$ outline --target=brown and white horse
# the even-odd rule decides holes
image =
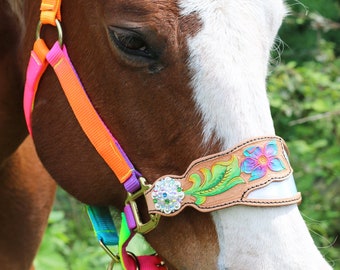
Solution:
[[[287,10],[282,0],[114,0],[100,1],[70,0],[64,2],[62,8],[64,39],[73,62],[94,106],[137,168],[150,182],[165,174],[182,174],[193,159],[226,149],[252,137],[275,134],[266,93],[266,79],[269,54],[279,27]],[[27,135],[22,112],[23,77],[35,35],[36,25],[39,18],[39,1],[26,1],[0,0],[0,88],[0,159],[0,222],[0,269],[29,269],[40,240],[52,202],[55,186],[49,175],[62,187],[82,202],[97,205],[113,205],[122,209],[125,191],[114,178],[111,171],[98,155],[82,131],[72,112],[55,76],[50,68],[42,78],[36,100],[32,120],[35,148],[48,173],[44,171],[36,155],[30,138],[24,139]],[[145,237],[165,259],[169,269],[213,270],[238,269],[331,269],[315,246],[296,205],[272,208],[262,208],[237,206],[207,214],[188,209],[174,218],[162,218],[159,227]],[[55,30],[46,28],[43,33],[46,41],[55,42]]]

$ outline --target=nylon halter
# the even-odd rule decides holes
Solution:
[[[111,258],[112,262],[109,269],[116,263],[121,263],[124,269],[129,270],[137,269],[144,270],[165,270],[166,266],[158,255],[136,256],[125,249],[136,232],[144,234],[156,228],[161,215],[172,216],[180,213],[183,208],[189,206],[203,212],[208,212],[236,205],[265,206],[280,206],[299,203],[302,197],[296,190],[291,168],[287,157],[285,142],[280,138],[275,136],[252,139],[226,151],[198,159],[191,164],[185,174],[181,176],[168,175],[160,178],[150,185],[135,168],[117,141],[113,136],[94,108],[72,64],[63,41],[60,10],[61,0],[42,0],[40,19],[37,29],[37,33],[27,70],[24,97],[24,112],[29,132],[32,136],[31,115],[34,108],[34,101],[40,79],[48,65],[52,66],[66,97],[79,124],[91,143],[116,176],[127,192],[126,204],[122,216],[122,223],[119,238],[108,208],[88,206],[88,212],[98,239],[101,245]],[[55,26],[58,32],[58,41],[49,49],[40,37],[40,29],[47,24]],[[141,221],[136,200],[140,197],[145,197],[147,203],[150,220],[145,223]],[[107,246],[119,245],[119,255],[113,254]]]
[[[66,47],[62,39],[61,14],[60,10],[61,4],[61,0],[42,0],[41,8],[40,20],[37,27],[36,40],[33,47],[27,70],[24,94],[24,110],[26,121],[30,133],[32,136],[31,118],[31,114],[34,108],[34,101],[36,93],[38,89],[40,79],[49,64],[52,66],[58,78],[65,95],[79,124],[86,135],[99,154],[111,169],[132,198],[136,199],[136,192],[141,195],[140,191],[145,191],[147,187],[140,180],[140,175],[136,170],[115,138],[112,135],[92,105],[76,72],[69,58]],[[104,208],[88,206],[88,212],[98,239],[102,246],[112,259],[111,267],[113,267],[113,263],[121,263],[124,268],[128,270],[137,269],[146,269],[150,270],[157,269],[166,269],[162,260],[158,255],[144,256],[136,256],[126,251],[127,245],[135,233],[134,228],[129,228],[125,222],[126,218],[124,213],[122,213],[122,225],[119,239],[108,208]],[[42,26],[47,24],[56,26],[58,33],[58,40],[51,49],[47,47],[43,39],[40,38],[40,31]],[[146,232],[154,228],[158,222],[159,218],[155,215],[151,215],[150,221],[145,224],[141,223],[137,217],[138,231]],[[107,246],[119,244],[120,256],[115,255],[111,253]],[[131,217],[133,214],[133,209],[128,203],[125,208],[125,212]],[[135,202],[130,199],[132,205]]]

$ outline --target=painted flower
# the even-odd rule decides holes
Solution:
[[[275,141],[268,142],[263,148],[254,146],[248,148],[244,150],[244,155],[246,158],[241,164],[241,171],[251,175],[250,181],[252,181],[261,178],[266,174],[268,169],[275,172],[281,171],[285,169],[284,165],[280,159],[276,157],[277,153],[278,153],[278,149],[277,145]]]

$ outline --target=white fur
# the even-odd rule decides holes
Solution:
[[[197,14],[202,24],[202,29],[193,37],[188,40],[189,57],[189,67],[192,73],[192,87],[194,91],[194,97],[198,110],[201,114],[204,127],[205,144],[213,139],[220,141],[224,149],[237,144],[243,140],[256,136],[275,134],[266,93],[266,79],[269,54],[278,29],[286,12],[283,0],[179,0],[182,15]],[[217,269],[253,269],[329,269],[328,265],[322,257],[313,243],[306,226],[296,206],[272,208],[235,207],[219,211],[212,214],[218,233],[220,252]]]

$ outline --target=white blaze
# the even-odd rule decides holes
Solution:
[[[192,86],[194,90],[194,97],[199,110],[202,114],[204,125],[204,138],[208,141],[213,135],[223,143],[224,148],[232,146],[249,137],[274,134],[274,130],[265,89],[265,84],[269,54],[275,35],[285,13],[285,9],[281,1],[237,0],[212,1],[200,0],[181,0],[184,15],[196,13],[201,20],[202,28],[195,36],[188,41],[190,56],[190,68],[192,72]]]
[[[266,94],[266,79],[269,54],[279,27],[286,12],[283,0],[179,0],[182,15],[196,14],[201,21],[201,28],[196,35],[188,39],[189,59],[189,67],[192,73],[192,84],[194,99],[203,121],[203,134],[206,143],[212,139],[220,141],[224,150],[252,137],[275,134],[268,101]],[[218,233],[220,252],[217,269],[327,269],[327,265],[319,254],[312,241],[296,206],[269,208],[235,207],[212,213]]]

